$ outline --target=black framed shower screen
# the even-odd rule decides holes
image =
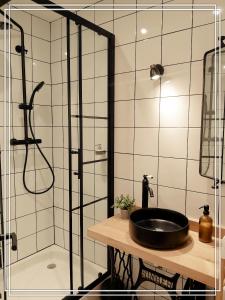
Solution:
[[[76,208],[80,210],[80,221],[80,266],[81,286],[78,293],[75,297],[81,297],[87,292],[92,289],[110,275],[110,270],[111,268],[109,256],[109,247],[107,253],[107,271],[103,274],[99,274],[99,277],[87,286],[84,286],[84,246],[83,241],[84,237],[83,218],[83,208],[88,205],[83,203],[83,186],[84,182],[83,175],[83,165],[89,163],[98,163],[99,160],[87,162],[83,162],[83,120],[86,116],[83,115],[82,105],[83,105],[82,93],[83,89],[82,66],[82,28],[88,29],[99,35],[104,36],[107,40],[107,117],[105,119],[107,123],[107,159],[103,159],[107,164],[107,194],[103,199],[107,199],[107,217],[113,216],[114,211],[112,207],[114,200],[114,112],[115,60],[115,38],[114,34],[89,21],[82,17],[48,0],[32,0],[33,2],[53,11],[66,18],[66,22],[67,58],[67,92],[68,114],[68,163],[69,169],[68,173],[69,185],[69,259],[70,285],[70,293],[72,294],[78,290],[74,290],[73,278],[74,274],[73,269],[73,212]],[[79,113],[75,116],[79,122],[79,149],[74,150],[72,146],[72,125],[71,118],[73,117],[71,111],[71,71],[72,73],[70,52],[71,48],[71,38],[70,34],[71,22],[75,22],[73,26],[78,26],[78,36],[77,40],[78,46],[78,93]],[[79,180],[79,207],[74,208],[72,204],[73,202],[73,195],[72,188],[73,176],[77,176]],[[77,154],[78,164],[78,171],[74,172],[72,165],[72,157]],[[102,200],[103,198],[99,198],[89,204],[93,204]],[[11,0],[4,0],[1,5],[7,4]],[[93,116],[93,118],[99,118],[94,116]]]
[[[73,211],[78,210],[79,208],[80,216],[80,271],[81,281],[80,294],[83,294],[81,289],[84,289],[84,245],[83,208],[88,205],[96,203],[107,198],[107,216],[109,217],[113,215],[113,210],[112,206],[114,202],[114,79],[115,57],[115,40],[114,35],[93,24],[86,21],[84,22],[75,20],[75,23],[78,27],[78,36],[77,40],[78,44],[78,103],[79,109],[77,115],[73,116],[71,110],[71,75],[71,71],[70,54],[71,47],[70,38],[71,17],[67,17],[67,68],[68,116],[68,145],[69,167],[69,220],[70,272],[70,289],[73,290],[73,243],[72,239],[73,231]],[[83,84],[82,43],[82,27],[86,27],[107,38],[108,39],[107,46],[107,92],[108,96],[107,117],[97,116],[85,116],[83,113]],[[86,119],[103,119],[107,120],[107,159],[88,161],[84,162],[83,155],[83,120]],[[83,198],[84,194],[84,180],[83,176],[84,172],[84,165],[98,163],[101,161],[107,161],[107,196],[97,199],[88,204],[84,204]],[[72,143],[72,126],[71,121],[72,117],[78,118],[79,124],[79,148],[74,151]],[[79,206],[75,208],[72,207],[73,189],[72,176],[78,176],[79,182]],[[110,261],[108,257],[107,268],[107,273],[103,274],[94,282],[85,288],[86,292],[91,289],[110,274]],[[78,155],[78,172],[73,173],[72,162],[72,155]]]

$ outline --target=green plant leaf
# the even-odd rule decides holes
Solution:
[[[115,202],[114,207],[117,208],[129,210],[134,206],[135,201],[136,200],[132,198],[127,194],[124,196],[122,193],[121,195],[116,197],[115,200]]]

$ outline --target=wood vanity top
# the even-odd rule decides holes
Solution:
[[[113,247],[131,254],[136,257],[142,258],[145,261],[166,268],[171,271],[201,282],[211,287],[215,287],[215,249],[214,242],[207,244],[203,243],[198,240],[198,233],[194,231],[189,230],[189,239],[186,244],[180,248],[173,250],[156,250],[143,247],[134,242],[129,235],[129,220],[122,220],[120,216],[114,216],[103,221],[88,228],[88,237]]]

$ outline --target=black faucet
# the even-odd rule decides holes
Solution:
[[[153,189],[150,187],[148,177],[152,179],[153,177],[154,176],[143,175],[142,188],[142,208],[148,208],[148,192],[150,196],[150,197],[154,197]]]

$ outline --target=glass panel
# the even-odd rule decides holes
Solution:
[[[81,272],[80,274],[81,267],[80,244],[80,209],[78,209],[74,211],[72,215],[72,225],[73,229],[72,233],[73,245],[73,289],[76,290],[81,286]],[[79,196],[77,193],[77,197]],[[69,235],[68,233],[68,237],[69,239]]]
[[[84,148],[83,155],[84,161],[83,172],[84,170],[83,179],[84,196],[83,201],[85,206],[83,210],[84,257],[84,285],[86,286],[98,278],[99,273],[105,273],[107,266],[107,250],[105,246],[91,239],[87,235],[88,227],[94,225],[95,223],[107,218],[107,161],[92,162],[98,160],[107,159],[107,137],[108,127],[107,94],[107,39],[99,35],[88,29],[83,28],[82,35],[82,56],[83,72],[82,76],[83,80],[82,84],[83,90],[83,144]]]
[[[4,227],[3,229],[4,224],[3,215],[3,195],[2,190],[3,186],[2,177],[3,172],[2,169],[2,153],[0,149],[0,234],[3,234],[4,232]],[[3,276],[3,270],[1,267],[0,271],[0,298],[5,299],[4,294]],[[2,267],[3,264],[3,251],[2,242],[0,245],[0,263]]]

